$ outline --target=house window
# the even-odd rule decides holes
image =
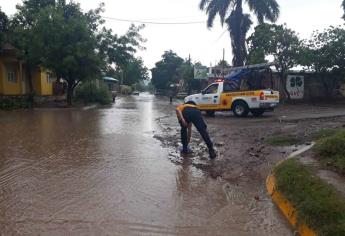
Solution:
[[[7,79],[9,83],[17,83],[16,72],[13,70],[9,70],[7,73]]]
[[[45,74],[47,75],[47,83],[51,84],[56,81],[56,78],[51,74],[53,73],[49,73]]]

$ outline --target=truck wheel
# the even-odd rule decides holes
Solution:
[[[188,101],[187,100],[188,104],[195,105],[196,107],[197,104],[193,101]]]
[[[261,109],[255,109],[251,110],[251,112],[252,113],[254,117],[258,117],[263,115],[265,111],[266,110]]]
[[[248,105],[245,102],[241,101],[236,101],[233,106],[233,112],[236,117],[246,117],[248,115],[249,111]]]
[[[206,115],[210,117],[215,117],[215,111],[206,111]]]

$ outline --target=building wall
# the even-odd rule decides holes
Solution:
[[[333,98],[336,98],[336,94],[331,95],[331,97],[328,95],[326,90],[321,80],[317,75],[318,74],[310,73],[296,72],[292,72],[288,74],[291,75],[295,75],[304,76],[304,96],[302,100],[303,101],[318,101],[325,100]],[[273,73],[273,85],[274,83],[273,89],[279,91],[281,99],[285,99],[286,97],[284,89],[284,85],[282,81],[277,73]],[[341,89],[341,86],[345,86],[345,85],[340,84],[339,86]]]
[[[33,71],[32,76],[33,80],[33,84],[34,90],[36,95],[41,96],[49,96],[53,95],[53,82],[52,80],[48,80],[48,72],[42,69],[37,69]]]
[[[22,93],[22,88],[20,72],[19,67],[19,62],[11,61],[5,61],[2,59],[0,59],[1,75],[0,73],[1,87],[0,93],[3,95],[21,95]],[[8,73],[9,71],[13,71],[14,73],[15,81],[9,81],[8,77]]]
[[[16,53],[16,49],[10,45],[7,45],[6,49],[1,52],[0,57],[0,95],[22,95],[30,93],[29,83],[29,79],[27,75],[27,68],[17,58]],[[40,69],[36,69],[31,72],[33,89],[36,95],[41,96],[48,96],[53,95],[53,83],[54,79],[47,79],[47,71]],[[9,75],[9,71],[13,71],[13,73]]]
[[[41,74],[41,95],[44,96],[49,96],[53,95],[53,83],[55,79],[51,77],[49,72],[45,71],[42,71]],[[50,79],[49,77],[50,75]]]
[[[41,95],[41,74],[39,70],[36,70],[32,71],[32,78],[33,88],[35,95]]]

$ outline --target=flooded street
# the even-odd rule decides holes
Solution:
[[[252,180],[255,185],[238,185],[210,175],[191,164],[188,158],[172,161],[171,151],[177,147],[163,145],[159,138],[166,130],[162,129],[159,121],[171,117],[172,106],[165,101],[146,94],[138,96],[121,98],[113,107],[87,110],[77,109],[40,109],[32,111],[0,112],[0,223],[1,235],[237,235],[292,235],[292,231],[266,194],[264,178]],[[212,162],[204,158],[203,162],[212,167]],[[170,132],[177,132],[175,123]]]

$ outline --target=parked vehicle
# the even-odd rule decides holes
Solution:
[[[260,84],[248,75],[255,70],[262,70],[261,66],[251,68],[241,68],[235,71],[223,80],[219,80],[205,88],[201,93],[189,96],[185,98],[185,102],[191,102],[197,105],[200,110],[205,111],[209,115],[213,116],[216,111],[233,111],[234,115],[238,117],[246,117],[250,111],[255,116],[260,116],[267,111],[273,111],[279,102],[279,92],[268,89],[262,89]]]
[[[185,92],[179,92],[178,94],[177,92],[176,98],[181,99],[185,99],[183,98],[187,97],[188,94]]]

